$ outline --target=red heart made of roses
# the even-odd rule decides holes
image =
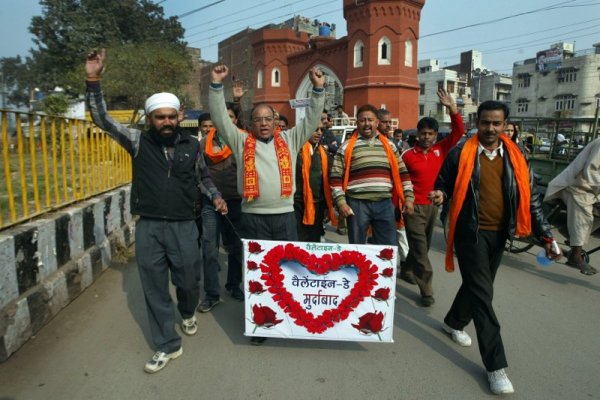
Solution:
[[[378,277],[378,268],[360,252],[347,250],[329,253],[319,257],[312,254],[288,242],[284,245],[277,245],[266,253],[260,265],[261,277],[273,299],[285,313],[289,315],[297,325],[305,327],[310,333],[321,334],[338,323],[347,319],[349,315],[365,298],[369,297]],[[295,261],[314,274],[323,275],[331,271],[337,271],[343,268],[351,267],[357,269],[357,280],[346,296],[339,302],[337,307],[323,311],[320,315],[315,315],[303,307],[284,286],[284,274],[282,268],[282,264],[288,261]]]

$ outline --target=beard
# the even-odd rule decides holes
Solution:
[[[162,146],[172,147],[175,143],[181,132],[178,126],[174,126],[166,125],[157,130],[157,129],[151,126],[148,132],[154,140],[156,142]],[[167,131],[171,131],[170,133],[166,133]]]

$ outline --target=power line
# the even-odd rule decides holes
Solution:
[[[330,15],[332,13],[336,11],[338,11],[338,9],[333,9],[335,10],[329,10],[319,14],[308,17],[307,18],[311,19],[319,17],[326,15]],[[203,48],[212,48],[216,46],[218,46],[219,43],[212,43],[214,44],[203,46],[201,47]]]
[[[187,33],[188,32],[193,29],[200,27],[210,27],[214,23],[218,23],[222,25],[223,23],[227,23],[227,17],[217,17],[207,23],[203,23],[192,26],[188,28],[185,28]],[[244,9],[240,10],[235,14],[241,14],[249,10],[252,10],[269,3],[270,3],[276,0],[268,0],[254,6]],[[214,28],[212,28],[202,32],[203,33],[214,30]],[[232,14],[227,15],[232,17]],[[193,34],[197,34],[201,32],[199,32]]]
[[[554,31],[562,28],[569,27],[577,25],[582,25],[587,23],[596,21],[600,20],[600,18],[595,18],[590,20],[565,25],[542,30],[524,33],[517,35],[499,38],[493,40],[462,45],[448,48],[448,47],[441,49],[429,50],[422,52],[423,54],[439,52],[440,51],[457,49],[464,48],[473,48],[473,46],[479,46],[477,45],[487,44],[504,40],[517,38],[521,38],[528,35],[550,31]]]
[[[177,17],[180,18],[180,19],[184,17],[188,16],[197,12],[213,6],[220,3],[224,2],[226,0],[219,0],[207,5],[193,10],[182,14]]]
[[[340,2],[337,0],[331,0],[326,2],[319,4],[315,6],[309,7],[299,10],[296,12],[287,13],[276,17],[272,17],[266,20],[254,23],[248,26],[255,25],[259,25],[273,21],[275,19],[283,18],[287,17],[291,15],[295,15],[299,12],[305,11],[316,8],[320,7],[327,4]],[[213,39],[222,36],[226,35],[230,33],[237,33],[241,29],[237,28],[231,30],[210,36],[201,38],[189,43],[195,43],[201,41]],[[239,22],[245,19],[240,20],[231,22]],[[340,9],[336,8],[337,9],[333,11],[337,11]],[[265,13],[257,14],[258,15],[262,15]],[[324,15],[324,13],[319,15]]]
[[[525,15],[557,9],[565,7],[564,4],[572,3],[577,0],[570,0],[551,5],[546,7],[519,13],[495,19],[477,23],[462,26],[432,33],[420,36],[420,40],[421,39],[446,33],[453,32],[465,29],[488,24],[495,23],[503,21]],[[580,6],[596,5],[594,4],[585,4]]]

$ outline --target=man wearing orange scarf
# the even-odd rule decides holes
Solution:
[[[243,253],[242,244],[235,231],[241,228],[241,197],[237,191],[236,163],[231,151],[215,128],[209,128],[200,141],[200,148],[213,181],[227,204],[228,214],[223,215],[217,211],[204,195],[201,215],[202,229],[201,241],[202,245],[204,280],[203,286],[205,293],[204,299],[198,307],[198,311],[204,313],[209,311],[221,302],[220,293],[220,285],[218,273],[220,269],[219,256],[219,245],[221,240],[228,254],[227,265],[227,279],[225,288],[235,300],[244,301],[244,292],[240,287],[242,280],[242,259]],[[226,103],[227,112],[233,123],[237,125],[240,110],[238,104],[232,103]],[[208,113],[208,120],[212,122]],[[243,89],[240,94],[244,94]]]
[[[275,128],[275,113],[272,107],[266,104],[260,104],[254,107],[251,114],[250,132],[241,131],[233,124],[226,111],[222,83],[230,70],[222,64],[213,68],[211,75],[212,81],[209,91],[209,107],[213,121],[224,141],[230,148],[237,162],[237,181],[238,191],[242,197],[242,238],[284,241],[294,241],[298,239],[293,203],[293,195],[295,188],[295,174],[296,162],[300,149],[317,128],[324,105],[324,73],[317,68],[312,68],[309,72],[309,77],[313,86],[309,106],[306,110],[306,116],[294,127],[283,132]],[[264,338],[253,337],[250,343],[258,345],[264,342]]]
[[[500,333],[500,326],[492,305],[494,278],[499,267],[507,238],[515,236],[528,236],[532,230],[542,240],[548,257],[555,259],[561,255],[552,252],[552,235],[542,212],[541,194],[537,191],[526,161],[518,146],[503,134],[509,112],[505,104],[494,101],[486,101],[479,106],[477,114],[477,135],[452,149],[443,164],[430,197],[433,203],[439,205],[444,201],[451,200],[448,241],[446,253],[446,271],[454,271],[453,250],[456,254],[463,282],[448,313],[444,319],[443,330],[449,334],[456,343],[462,346],[471,346],[471,338],[463,329],[470,321],[474,321],[481,357],[487,372],[491,391],[495,394],[513,393],[514,389],[505,372],[507,362]]]
[[[320,144],[323,134],[323,127],[319,127],[311,137],[308,142],[304,144],[297,160],[296,175],[296,191],[294,195],[294,206],[297,223],[299,240],[306,242],[320,242],[320,238],[324,234],[323,223],[327,210],[330,220],[335,224],[335,217],[328,176],[330,162],[327,150]]]
[[[397,148],[388,137],[378,132],[378,110],[372,105],[360,106],[357,112],[357,129],[350,138],[339,149],[335,156],[330,177],[333,198],[337,205],[340,217],[347,217],[349,242],[356,244],[366,244],[368,228],[373,227],[373,244],[397,245],[395,208],[412,214],[414,197],[410,177]]]

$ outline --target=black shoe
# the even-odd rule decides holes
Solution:
[[[417,284],[416,280],[413,273],[401,272],[398,274],[398,278],[399,278],[410,284],[415,285]]]
[[[343,236],[346,235],[347,235],[347,229],[345,228],[338,228],[337,230],[336,228],[336,233]]]
[[[244,292],[238,287],[232,287],[234,288],[230,289],[230,294],[232,298],[238,301],[243,302],[245,299]]]
[[[197,311],[201,313],[206,313],[210,311],[213,308],[222,302],[223,301],[219,298],[215,299],[210,299],[208,298],[203,301],[200,304],[197,308]]]
[[[255,336],[250,339],[250,344],[252,345],[259,346],[263,344],[267,339],[266,337],[261,337]]]
[[[421,305],[424,307],[428,307],[432,306],[435,302],[435,298],[434,300],[433,296],[423,296],[421,299]]]

